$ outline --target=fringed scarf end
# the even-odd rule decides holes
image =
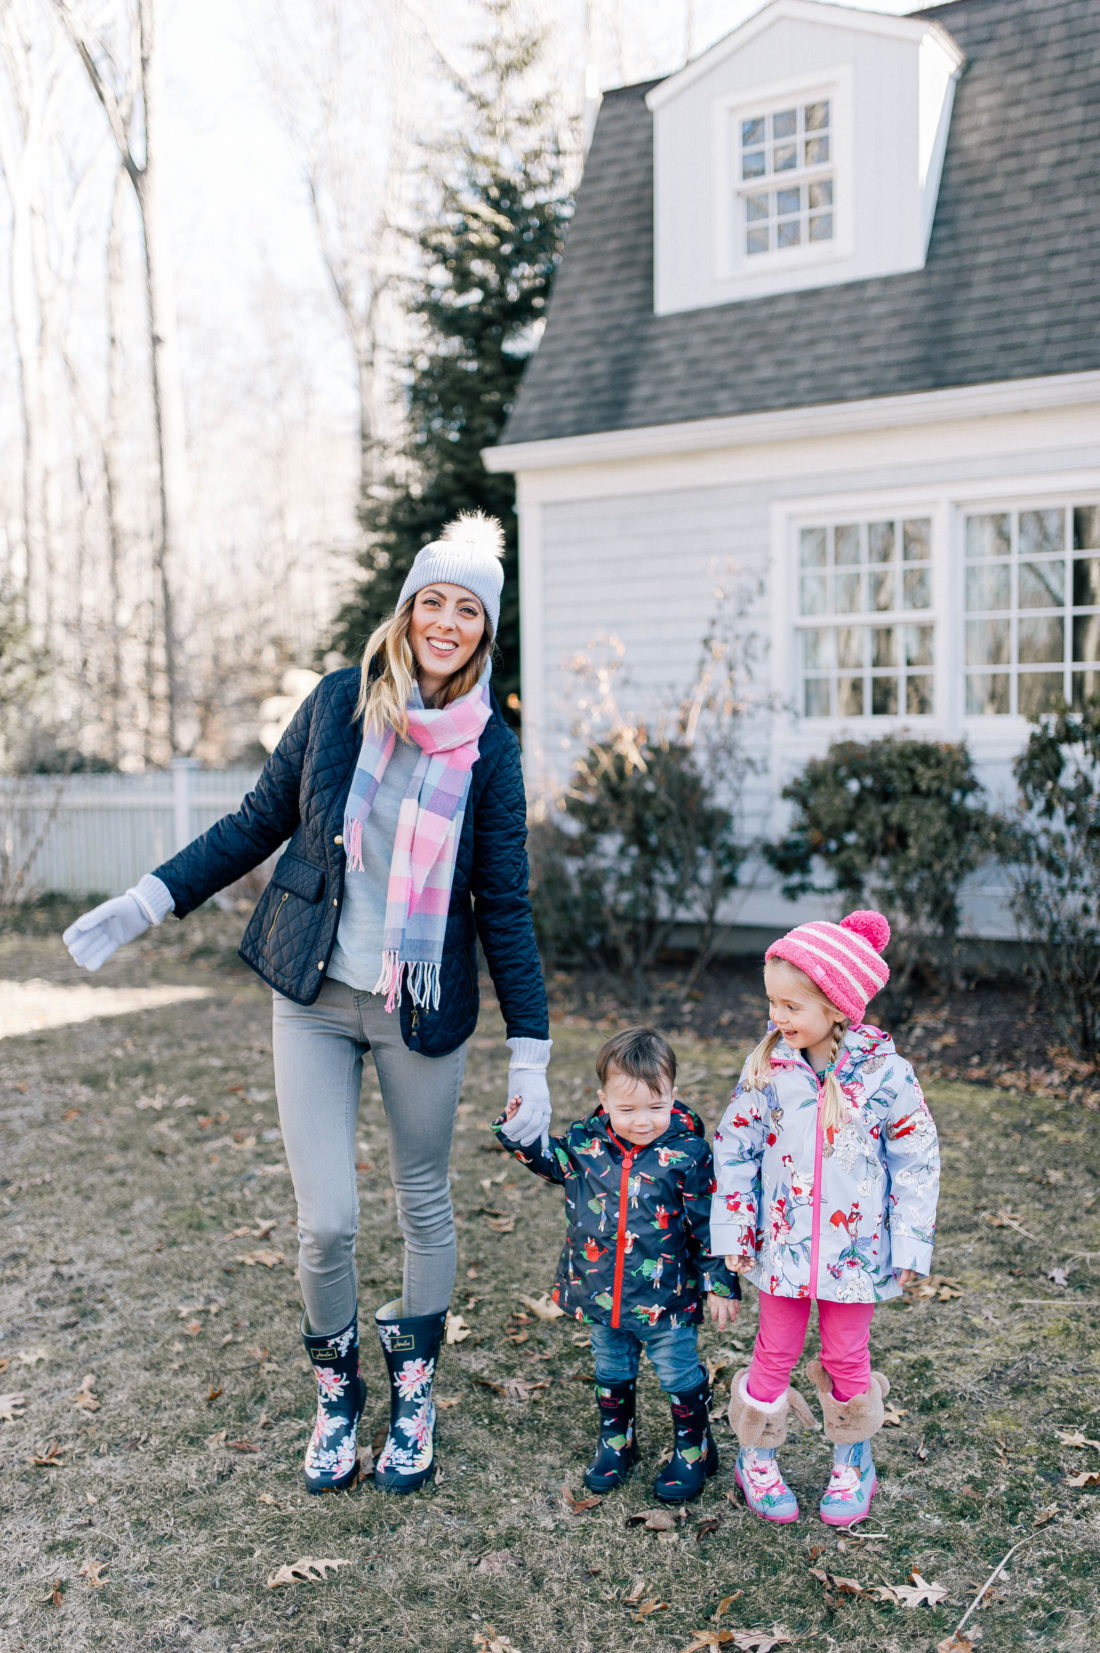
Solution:
[[[344,822],[344,838],[349,869],[355,871],[363,871],[364,867],[362,859],[362,823],[359,819],[355,818]]]
[[[376,995],[386,995],[385,1011],[390,1013],[401,1004],[402,992],[402,978],[405,967],[400,963],[397,950],[386,950],[382,956],[382,968],[372,991]]]

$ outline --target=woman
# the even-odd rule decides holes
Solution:
[[[390,1428],[375,1470],[375,1484],[400,1493],[421,1485],[432,1471],[434,1412],[432,1385],[454,1279],[456,1244],[447,1166],[467,1047],[478,1013],[476,938],[480,937],[507,1028],[510,1063],[507,1094],[522,1097],[515,1138],[531,1143],[549,1127],[547,1007],[527,892],[525,801],[518,745],[489,689],[490,657],[500,609],[503,537],[499,523],[478,513],[461,517],[416,556],[394,613],[368,640],[361,667],[328,674],[300,707],[243,804],[128,891],[79,918],[63,936],[76,962],[94,971],[118,947],[174,911],[179,919],[290,840],[246,929],[240,955],[274,989],[273,1056],[281,1127],[297,1200],[303,1340],[318,1382],[317,1418],[305,1461],[306,1488],[317,1493],[349,1486],[359,1469],[356,1434],[365,1396],[358,1360],[355,1248],[358,1214],[355,1131],[364,1053],[374,1058],[389,1132],[391,1174],[405,1250],[403,1293],[374,1315],[391,1382]]]

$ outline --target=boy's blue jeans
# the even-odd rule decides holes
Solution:
[[[694,1325],[632,1329],[617,1329],[596,1323],[591,1330],[591,1345],[595,1359],[595,1379],[602,1384],[615,1384],[630,1381],[637,1376],[643,1346],[653,1365],[662,1388],[667,1393],[682,1393],[695,1388],[707,1376],[698,1359],[697,1329]]]

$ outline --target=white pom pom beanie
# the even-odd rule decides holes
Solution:
[[[424,546],[418,553],[401,589],[397,607],[429,584],[450,584],[461,586],[470,591],[482,602],[494,637],[498,628],[503,575],[504,531],[498,520],[477,511],[462,514],[443,529],[439,539]]]
[[[768,947],[765,958],[786,961],[809,977],[852,1025],[861,1023],[868,1003],[888,982],[890,971],[881,955],[890,939],[890,926],[884,915],[874,910],[857,910],[836,924],[828,921],[811,922],[797,927]]]

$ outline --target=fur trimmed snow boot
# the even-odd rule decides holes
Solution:
[[[595,1393],[600,1415],[599,1435],[595,1455],[584,1473],[584,1484],[591,1490],[598,1492],[609,1491],[623,1483],[639,1456],[635,1429],[636,1381],[632,1380],[607,1385],[596,1380]]]
[[[422,1485],[433,1472],[435,1410],[432,1393],[436,1364],[445,1332],[446,1311],[415,1317],[401,1317],[402,1299],[395,1299],[376,1310],[375,1323],[388,1369],[391,1391],[390,1418],[386,1442],[374,1468],[375,1485],[397,1494],[411,1491]]]
[[[672,1414],[674,1431],[673,1456],[659,1473],[654,1484],[654,1495],[663,1502],[678,1503],[692,1500],[701,1494],[708,1478],[716,1473],[719,1467],[719,1453],[709,1427],[710,1385],[705,1376],[694,1389],[668,1395]]]
[[[868,1390],[843,1402],[836,1400],[832,1390],[832,1379],[817,1359],[808,1363],[808,1373],[818,1391],[823,1413],[825,1435],[834,1445],[834,1460],[830,1480],[819,1505],[822,1521],[835,1526],[849,1526],[867,1517],[878,1484],[871,1449],[871,1437],[883,1427],[884,1401],[890,1390],[889,1381],[883,1373],[873,1372]]]
[[[324,1337],[305,1331],[306,1317],[303,1311],[300,1333],[317,1382],[317,1413],[313,1432],[307,1448],[303,1469],[307,1491],[314,1494],[341,1490],[352,1485],[361,1466],[357,1450],[357,1429],[367,1391],[359,1371],[359,1350],[356,1314],[341,1332]]]
[[[799,1509],[795,1494],[786,1482],[778,1465],[777,1448],[786,1442],[788,1417],[792,1409],[805,1427],[817,1427],[806,1402],[797,1390],[790,1388],[774,1402],[759,1402],[747,1392],[748,1368],[736,1373],[732,1383],[729,1416],[730,1426],[741,1444],[733,1475],[752,1513],[778,1524],[788,1524],[798,1519]]]

